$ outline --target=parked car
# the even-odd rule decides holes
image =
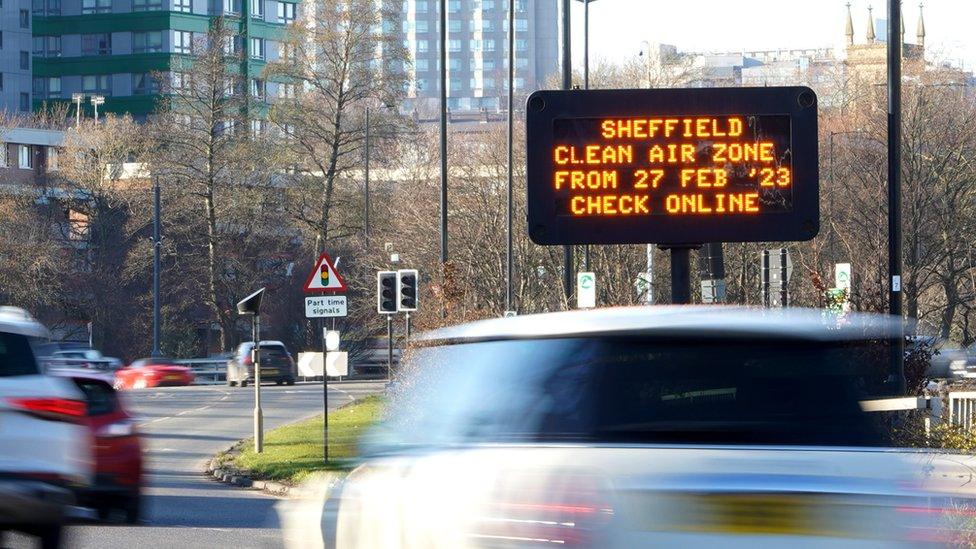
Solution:
[[[407,354],[383,420],[361,444],[366,457],[329,496],[323,508],[326,546],[340,547],[657,547],[893,547],[940,540],[944,505],[923,491],[925,453],[892,451],[879,427],[859,405],[862,387],[883,385],[886,361],[875,344],[901,319],[850,313],[840,327],[817,310],[769,310],[711,307],[612,308],[488,320],[418,335]]]
[[[115,371],[115,381],[114,385],[116,389],[140,389],[153,387],[174,386],[183,386],[192,384],[195,379],[195,375],[190,368],[175,363],[172,359],[158,357],[140,359],[133,362],[128,366]]]
[[[33,344],[49,337],[47,330],[23,310],[3,306],[0,310],[0,538],[4,530],[19,530],[38,537],[43,548],[58,548],[63,526],[68,519],[77,492],[91,484],[93,473],[91,436],[85,425],[86,405],[83,396],[76,386],[68,380],[43,374],[33,351]]]
[[[56,369],[63,368],[73,369],[74,368],[85,368],[112,372],[122,367],[122,361],[117,358],[104,356],[100,351],[88,348],[72,349],[59,350],[52,352],[47,356],[43,357],[42,362],[44,362],[48,368]]]
[[[142,445],[135,418],[127,412],[113,386],[114,380],[113,376],[82,369],[57,371],[56,375],[70,379],[84,394],[87,407],[85,422],[91,433],[94,443],[95,475],[93,484],[80,492],[78,496],[79,504],[96,510],[100,519],[107,519],[117,512],[122,515],[127,523],[134,524],[138,522],[141,510],[141,491],[143,470]]]
[[[260,341],[260,351],[261,381],[266,382],[274,382],[279,385],[284,384],[293,385],[297,377],[297,365],[283,343],[279,341]],[[227,386],[233,386],[237,385],[244,387],[254,382],[254,368],[252,352],[254,346],[254,342],[244,342],[239,345],[234,355],[227,363]]]

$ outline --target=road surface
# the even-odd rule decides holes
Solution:
[[[124,393],[129,411],[142,419],[141,427],[145,444],[146,478],[144,526],[78,526],[68,530],[65,546],[73,548],[126,549],[136,547],[177,547],[181,549],[223,547],[235,548],[281,547],[281,537],[277,516],[273,509],[277,499],[256,491],[230,487],[204,476],[204,467],[213,455],[252,433],[253,387],[244,389],[221,386],[195,386],[139,390]],[[268,385],[262,386],[262,402],[266,430],[322,412],[322,384],[299,384],[291,387]],[[383,384],[375,383],[347,383],[330,385],[330,410],[358,397],[381,390]],[[14,547],[29,547],[29,542],[19,537],[5,540]]]

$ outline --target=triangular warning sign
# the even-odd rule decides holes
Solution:
[[[343,292],[347,290],[346,284],[333,265],[332,261],[325,252],[318,259],[304,286],[304,290],[309,293],[322,292]]]

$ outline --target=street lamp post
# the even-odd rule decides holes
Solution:
[[[514,83],[515,73],[515,20],[516,0],[509,0],[508,27],[508,78],[507,157],[507,215],[506,278],[505,311],[513,310],[512,302],[513,270],[513,149],[514,127],[514,93],[515,87]]]
[[[84,94],[80,93],[72,93],[72,100],[76,105],[76,128],[80,127],[81,113],[81,104],[84,100]]]
[[[370,178],[369,170],[370,166],[370,110],[368,106],[365,109],[365,136],[364,183],[364,240],[368,247],[369,234],[370,212],[370,194],[369,190]]]
[[[98,121],[98,106],[105,103],[105,97],[100,95],[94,95],[90,97],[90,101],[94,108],[94,119],[97,124]]]
[[[589,90],[589,42],[588,38],[589,30],[589,4],[597,0],[576,0],[584,3],[584,69],[583,73],[584,85],[584,89]],[[588,272],[590,268],[590,247],[587,243],[584,247],[583,270]]]
[[[151,356],[155,358],[161,356],[160,346],[161,320],[160,270],[161,224],[161,205],[159,180],[158,176],[154,176],[153,194],[154,200],[153,231],[153,343]]]
[[[889,0],[888,7],[887,51],[888,87],[888,243],[889,289],[889,314],[897,316],[900,322],[903,314],[901,286],[903,237],[902,232],[901,175],[901,60],[902,56],[901,17],[901,0]],[[891,363],[889,381],[895,394],[903,394],[905,390],[904,363],[904,323],[898,322],[898,328],[891,338]]]

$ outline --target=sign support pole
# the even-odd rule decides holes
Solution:
[[[405,334],[406,340],[408,343],[411,336],[411,320],[410,313],[408,310],[405,314]]]
[[[902,228],[901,173],[902,98],[901,83],[902,40],[901,35],[901,2],[897,0],[889,0],[888,13],[888,41],[887,45],[888,91],[888,167],[888,249],[889,289],[889,314],[897,316],[899,321],[899,327],[892,336],[891,346],[889,383],[893,394],[900,395],[905,394],[906,384],[904,373],[904,333],[901,286],[903,242]]]
[[[691,300],[690,267],[690,251],[699,247],[698,245],[661,245],[661,249],[670,251],[671,289],[671,304],[689,304]]]
[[[326,362],[325,357],[326,352],[325,347],[325,318],[319,324],[322,330],[322,458],[327,466],[329,463],[329,374],[325,367]]]
[[[387,380],[391,380],[393,360],[393,315],[388,313],[387,318],[388,351],[388,365]]]

